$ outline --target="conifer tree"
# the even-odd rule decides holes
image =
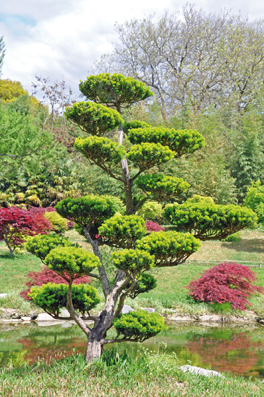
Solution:
[[[71,108],[66,108],[66,117],[81,127],[87,134],[87,138],[76,138],[75,147],[93,164],[97,165],[111,177],[123,184],[125,195],[125,204],[117,197],[92,195],[79,198],[67,198],[57,204],[56,209],[61,216],[66,217],[76,223],[78,231],[83,234],[94,249],[92,254],[80,248],[58,247],[41,243],[41,237],[33,238],[28,244],[28,250],[44,259],[45,264],[66,280],[69,285],[67,307],[72,317],[88,337],[86,359],[89,363],[100,357],[103,345],[114,342],[141,341],[155,335],[164,328],[163,318],[157,314],[140,311],[121,314],[126,297],[135,298],[138,294],[149,291],[156,286],[155,279],[147,271],[154,266],[162,267],[179,265],[200,248],[200,242],[191,232],[169,231],[147,232],[144,220],[135,213],[148,199],[164,203],[188,189],[188,184],[179,178],[155,173],[153,168],[165,163],[173,158],[192,153],[204,145],[204,139],[197,131],[162,128],[154,128],[136,123],[129,126],[124,134],[123,127],[122,110],[139,101],[152,97],[152,93],[142,82],[116,74],[101,74],[96,76],[91,76],[79,85],[88,102],[75,103]],[[78,312],[78,307],[74,306],[72,296],[72,284],[74,279],[84,275],[100,280],[104,296],[104,307],[98,315],[90,315],[89,311],[97,294],[91,292],[86,318],[94,322],[93,328],[89,327]],[[222,211],[209,200],[201,200],[202,204],[198,202],[197,207],[210,207],[210,213],[206,209],[194,211],[192,222],[196,215],[195,232],[201,227],[200,235],[207,238],[203,228],[212,226],[216,212],[221,219],[221,229],[217,235],[218,239],[230,231],[229,220],[224,223]],[[236,219],[236,230],[243,228],[253,221],[254,216],[251,210],[232,207],[233,215]],[[116,273],[113,283],[108,276],[108,262],[103,259],[101,248],[104,244],[112,248],[112,261],[116,269]],[[41,305],[42,297],[47,296],[46,288],[58,291],[58,285],[34,289],[31,296],[34,301]],[[104,135],[118,126],[118,139],[110,139]],[[116,330],[116,337],[107,340],[107,333],[113,326]],[[175,223],[176,211],[169,210],[168,215]],[[135,183],[142,192],[140,197],[134,194]],[[87,301],[88,290],[85,296]]]

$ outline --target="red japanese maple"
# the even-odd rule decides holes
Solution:
[[[26,300],[31,300],[31,299],[28,295],[32,286],[40,286],[44,284],[50,283],[61,284],[68,284],[66,280],[59,275],[54,271],[50,269],[46,266],[44,266],[44,267],[41,271],[37,272],[29,272],[26,276],[32,279],[25,284],[29,287],[27,290],[21,292],[20,295],[22,297]],[[86,276],[83,276],[78,278],[74,279],[73,284],[86,284],[90,282],[90,277]]]
[[[165,229],[157,223],[152,221],[147,221],[146,220],[145,225],[147,229],[147,231],[152,232],[164,231]]]
[[[52,230],[52,225],[48,220],[44,218],[42,214],[38,213],[32,213],[29,211],[21,209],[14,206],[9,208],[0,208],[0,241],[4,241],[8,247],[10,251],[11,256],[17,247],[22,245],[26,241],[24,236],[32,236],[38,234],[45,234]]]
[[[44,207],[46,208],[40,207],[34,207],[32,206],[29,210],[31,213],[36,214],[40,214],[44,215],[46,211],[47,212],[56,212],[55,208],[53,207]],[[70,221],[68,221],[67,226],[68,229],[70,229],[74,227],[74,222]]]
[[[191,282],[187,288],[189,289],[189,294],[194,300],[212,303],[216,302],[221,304],[227,302],[229,302],[234,309],[245,310],[247,305],[251,306],[250,302],[246,299],[258,292],[264,292],[262,287],[254,285],[253,282],[256,281],[256,277],[253,271],[246,266],[233,263],[222,263],[206,271],[202,275],[198,280]]]

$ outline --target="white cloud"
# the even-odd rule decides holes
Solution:
[[[6,56],[4,62],[2,78],[8,78],[21,81],[24,87],[30,91],[30,86],[36,74],[45,77],[49,76],[51,80],[61,80],[63,76],[67,83],[76,89],[80,79],[84,78],[94,61],[103,54],[111,51],[111,43],[116,40],[116,34],[113,27],[116,20],[121,23],[132,18],[140,18],[155,12],[159,15],[166,9],[173,11],[179,10],[187,2],[183,0],[135,0],[131,1],[115,0],[23,0],[12,0],[8,1],[0,0],[1,6],[0,29],[0,37],[3,33],[6,46]],[[244,15],[249,12],[256,18],[261,16],[264,10],[264,5],[259,1],[251,2],[239,0],[223,0],[220,5],[213,0],[196,0],[197,9],[201,7],[207,12],[218,12],[224,8],[232,8],[236,13],[240,8]]]

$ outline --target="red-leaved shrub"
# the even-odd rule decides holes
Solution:
[[[44,284],[50,283],[61,284],[68,284],[65,279],[64,279],[60,276],[54,271],[50,269],[46,266],[44,266],[44,267],[41,271],[37,272],[29,272],[26,276],[32,279],[25,284],[29,287],[27,290],[21,292],[20,295],[22,297],[26,300],[31,300],[31,298],[27,296],[32,286],[40,286]],[[86,284],[90,282],[90,277],[86,276],[83,276],[78,278],[74,279],[73,284]]]
[[[152,221],[147,221],[146,220],[145,225],[147,229],[147,231],[152,232],[164,231],[165,229],[157,223]]]
[[[54,207],[45,207],[47,208],[39,207],[32,207],[34,206],[30,207],[29,211],[32,213],[37,214],[44,214],[46,212],[56,212],[56,211]]]
[[[32,206],[29,210],[31,213],[36,214],[40,214],[44,215],[45,212],[56,212],[55,208],[53,207],[44,207],[46,208],[40,207],[34,207]],[[74,222],[72,221],[68,221],[67,226],[68,229],[70,229],[74,227]]]
[[[0,208],[0,241],[4,241],[8,247],[11,255],[16,248],[20,246],[26,241],[24,236],[33,236],[37,234],[45,234],[52,230],[52,226],[50,222],[46,219],[45,219],[41,213],[33,213],[29,211],[13,206],[9,208]]]
[[[252,284],[256,279],[254,272],[246,266],[233,263],[222,263],[206,271],[202,275],[198,280],[190,282],[188,287],[190,296],[197,301],[202,301],[210,303],[221,303],[229,302],[234,309],[245,310],[247,305],[251,306],[250,302],[246,299],[258,292],[264,292],[262,287]]]

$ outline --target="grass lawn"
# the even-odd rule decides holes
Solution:
[[[205,313],[213,311],[208,305],[194,303],[187,298],[187,291],[186,287],[192,279],[198,278],[210,266],[206,265],[200,265],[199,262],[213,260],[221,262],[225,260],[236,261],[236,263],[249,261],[259,263],[264,261],[264,232],[256,231],[246,230],[241,232],[242,238],[240,242],[231,242],[211,241],[203,242],[202,246],[198,252],[191,256],[192,263],[187,263],[171,268],[153,268],[152,273],[157,279],[157,288],[149,293],[142,294],[135,300],[128,299],[126,303],[134,307],[155,307],[159,312],[163,309],[174,309],[183,313]],[[41,269],[42,265],[39,259],[27,253],[17,254],[13,257],[9,257],[8,251],[2,242],[0,245],[0,293],[13,293],[9,300],[1,299],[0,306],[19,308],[23,301],[17,298],[19,292],[26,289],[25,283],[28,280],[26,276],[30,271],[37,271]],[[252,308],[258,315],[264,316],[264,294],[251,298]],[[90,245],[86,242],[85,238],[80,235],[76,231],[72,230],[66,233],[71,241],[80,243],[84,248],[91,250]],[[264,264],[262,268],[254,267],[253,269],[258,279],[258,284],[264,286]]]
[[[264,385],[258,379],[254,382],[227,374],[223,377],[207,377],[183,372],[178,368],[177,357],[162,353],[153,353],[146,351],[132,358],[120,356],[115,365],[107,365],[110,361],[107,356],[93,365],[87,365],[81,356],[77,355],[46,365],[39,362],[19,368],[4,368],[0,373],[0,395],[7,397],[25,397],[29,396],[44,397],[75,397],[79,396],[90,397],[172,397],[176,396],[197,397],[209,396],[218,397],[264,397]]]

